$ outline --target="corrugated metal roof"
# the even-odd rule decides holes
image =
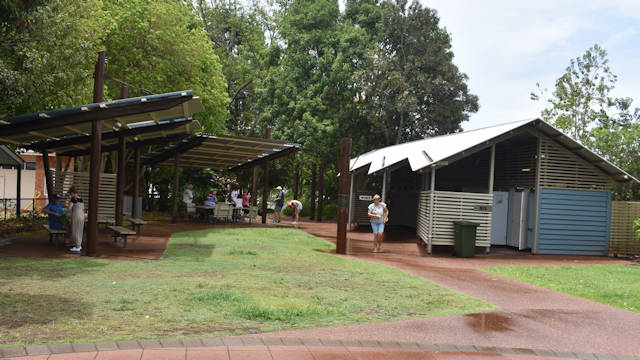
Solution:
[[[24,162],[20,157],[7,147],[3,145],[0,145],[0,165],[6,166],[21,167],[23,166]]]
[[[484,144],[488,147],[499,138],[527,128],[536,129],[551,137],[579,156],[602,170],[617,181],[621,182],[633,180],[639,182],[632,176],[547,123],[539,119],[527,119],[474,130],[467,131],[429,138],[391,146],[374,150],[351,159],[350,164],[350,170],[354,171],[369,165],[368,174],[371,174],[398,163],[407,160],[413,171],[418,171],[426,167],[444,165],[447,160],[459,154],[469,155],[484,148],[477,149]],[[464,154],[471,149],[475,151]]]
[[[205,110],[199,97],[193,95],[191,90],[122,99],[98,103],[87,104],[79,106],[19,115],[0,119],[0,143],[26,145],[39,141],[56,140],[75,135],[86,135],[91,133],[91,121],[86,121],[70,125],[57,126],[35,131],[27,131],[11,135],[2,134],[2,130],[6,127],[28,123],[48,122],[57,119],[88,113],[96,113],[110,109],[120,109],[139,104],[157,102],[188,97],[192,98],[176,106],[161,110],[144,112],[131,115],[113,117],[102,121],[102,131],[116,131],[132,127],[156,124],[190,118],[194,114],[199,113]]]

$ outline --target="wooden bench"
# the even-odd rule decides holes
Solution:
[[[99,224],[103,224],[105,227],[106,230],[109,226],[115,225],[115,219],[110,217],[98,217],[97,222]]]
[[[136,235],[136,232],[134,230],[121,226],[108,226],[108,230],[109,228],[113,233],[114,242],[117,243],[118,237],[122,238],[124,243],[123,247],[126,248],[127,246],[127,237],[130,235]]]
[[[133,229],[135,230],[137,226],[137,232],[140,232],[141,228],[142,225],[146,225],[147,223],[147,222],[141,219],[135,218],[127,218],[127,219],[131,224]]]
[[[59,236],[62,235],[66,235],[66,230],[63,230],[51,229],[49,225],[47,224],[43,224],[43,227],[48,231],[49,235],[49,242],[51,243],[53,242],[53,238],[55,238],[55,247],[58,248],[59,244]]]

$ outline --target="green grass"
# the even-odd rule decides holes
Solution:
[[[636,265],[575,265],[573,266],[511,266],[486,268],[485,271],[550,289],[636,312],[640,312],[640,266]]]
[[[0,344],[4,346],[40,343],[91,341],[199,336],[218,336],[412,318],[483,311],[493,309],[490,305],[390,267],[328,254],[335,246],[298,230],[253,228],[249,229],[220,229],[179,233],[173,236],[162,261],[143,260],[131,261],[81,258],[73,259],[28,259],[20,258],[0,259]]]

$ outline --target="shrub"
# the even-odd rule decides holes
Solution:
[[[640,240],[640,218],[637,218],[634,223],[633,228],[636,233],[638,240]]]

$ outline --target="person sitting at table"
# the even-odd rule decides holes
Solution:
[[[246,215],[249,213],[249,209],[251,196],[250,192],[247,190],[246,189],[243,193],[242,200],[243,213]]]
[[[214,209],[213,209],[216,205],[216,199],[215,192],[214,192],[207,194],[207,197],[204,202],[204,206],[207,207],[205,214],[206,214],[206,221],[210,223],[210,217],[213,215]]]
[[[59,219],[60,215],[64,214],[65,209],[64,205],[60,203],[61,196],[57,194],[53,194],[51,197],[51,201],[44,207],[42,211],[46,214],[48,214],[49,225],[50,229],[55,230],[63,230],[63,226]],[[65,243],[65,245],[71,245],[66,243]]]

